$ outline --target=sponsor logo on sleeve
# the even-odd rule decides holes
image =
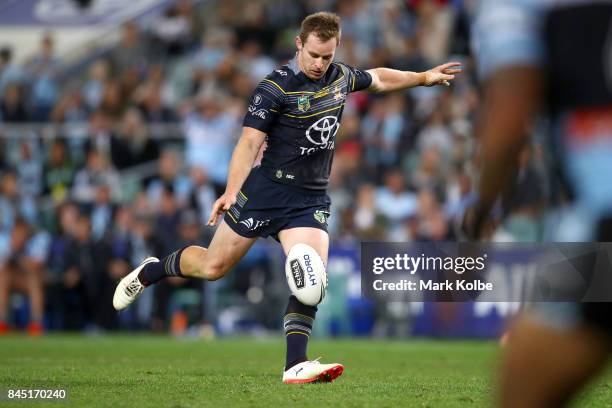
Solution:
[[[251,115],[259,118],[265,120],[267,117],[268,111],[265,109],[260,109],[253,112],[251,112]]]

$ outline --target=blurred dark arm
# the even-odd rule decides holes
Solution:
[[[480,178],[478,187],[479,199],[472,213],[465,222],[468,235],[478,237],[493,206],[500,193],[511,181],[517,165],[520,152],[527,140],[527,127],[541,104],[543,88],[542,72],[539,68],[528,66],[510,66],[499,70],[492,75],[485,84],[484,98],[482,104],[483,108],[478,119],[476,133],[482,147],[481,158]]]

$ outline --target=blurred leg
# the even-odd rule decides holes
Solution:
[[[9,290],[11,282],[11,271],[8,267],[4,265],[0,267],[0,323],[6,323],[8,310]]]
[[[563,406],[569,402],[579,388],[603,368],[611,351],[609,340],[601,333],[590,327],[578,326],[568,329],[561,329],[549,327],[523,316],[518,319],[511,329],[507,348],[502,360],[500,403],[502,407],[538,408]]]

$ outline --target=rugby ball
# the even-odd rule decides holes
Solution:
[[[308,245],[299,243],[295,245],[290,249],[286,259],[285,270],[287,281],[291,291],[301,303],[311,306],[317,306],[324,298],[328,282],[324,263],[316,251]]]

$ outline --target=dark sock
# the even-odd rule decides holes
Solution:
[[[180,260],[182,252],[188,247],[186,247],[172,253],[158,262],[151,262],[145,265],[138,275],[139,280],[145,287],[155,283],[164,278],[173,276],[178,277],[184,277],[180,270]]]
[[[296,297],[292,295],[289,299],[289,301],[284,318],[284,329],[286,337],[286,341],[287,347],[286,356],[285,371],[295,365],[307,360],[306,353],[309,336],[311,332],[317,309],[316,307],[304,305],[298,301]]]

